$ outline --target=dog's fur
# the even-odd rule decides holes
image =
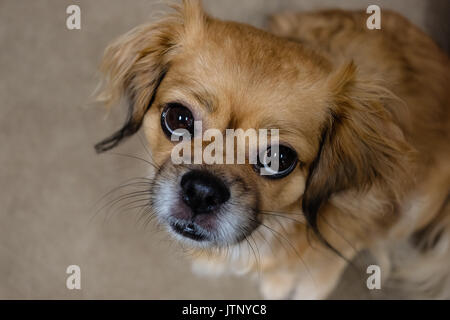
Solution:
[[[128,119],[122,129],[96,146],[98,152],[110,149],[143,126],[157,171],[152,173],[153,187],[151,204],[161,222],[165,223],[176,200],[176,189],[180,176],[193,166],[175,166],[169,161],[173,144],[162,132],[159,119],[163,105],[172,101],[181,101],[191,107],[207,128],[280,128],[280,139],[295,148],[301,164],[288,176],[278,180],[269,180],[255,174],[248,165],[201,166],[219,175],[230,184],[232,200],[220,222],[220,239],[206,250],[201,246],[193,266],[202,273],[231,270],[241,273],[252,272],[259,275],[263,295],[268,298],[324,298],[333,289],[348,262],[362,249],[370,249],[388,263],[382,267],[383,278],[391,268],[392,275],[410,284],[419,282],[429,293],[433,284],[440,284],[443,290],[432,292],[444,296],[450,292],[450,216],[448,200],[450,180],[449,115],[448,111],[450,74],[449,59],[431,39],[401,16],[384,10],[381,30],[367,30],[365,12],[328,11],[294,14],[280,14],[271,18],[270,33],[242,24],[218,20],[204,13],[199,2],[187,0],[172,13],[156,23],[140,26],[120,38],[106,49],[102,67],[105,79],[99,98],[111,105],[126,97],[129,105]],[[194,245],[192,240],[180,239]],[[236,234],[238,227],[245,230]],[[409,268],[400,268],[406,262]]]

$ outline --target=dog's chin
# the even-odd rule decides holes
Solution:
[[[192,247],[205,248],[220,248],[240,243],[256,229],[258,225],[254,223],[245,223],[241,220],[241,228],[239,225],[232,223],[231,213],[203,214],[193,215],[189,209],[179,203],[173,205],[167,214],[162,216],[160,221],[166,226],[168,231],[174,238],[182,243]],[[248,227],[243,227],[245,225]]]
[[[214,234],[210,231],[207,230],[194,221],[181,220],[171,217],[170,216],[168,223],[169,228],[171,233],[175,234],[183,240],[183,241],[190,240],[196,243],[201,243],[205,244],[209,242],[213,242],[214,238]]]
[[[169,233],[178,241],[191,247],[208,248],[218,248],[236,244],[244,240],[251,232],[246,233],[242,232],[236,232],[232,230],[227,231],[218,229],[208,229],[196,222],[191,220],[181,220],[174,217],[168,217],[164,222],[164,224]]]

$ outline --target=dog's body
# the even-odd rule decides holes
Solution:
[[[324,298],[334,287],[348,262],[362,249],[371,249],[387,262],[393,256],[392,249],[402,245],[422,268],[416,275],[400,270],[394,260],[393,271],[397,277],[429,284],[450,282],[450,208],[448,201],[450,178],[449,64],[448,57],[423,33],[397,14],[383,11],[382,30],[366,29],[367,14],[360,12],[331,11],[301,14],[281,14],[272,18],[271,30],[276,36],[245,25],[217,20],[205,15],[197,1],[186,1],[177,13],[155,24],[140,27],[120,39],[106,51],[103,68],[107,78],[101,97],[108,102],[114,102],[123,94],[130,100],[130,113],[126,124],[120,131],[97,146],[99,152],[114,146],[123,138],[134,133],[143,124],[157,170],[152,175],[151,205],[162,223],[171,226],[176,237],[202,249],[195,255],[194,268],[202,273],[232,270],[238,273],[258,273],[263,294],[266,298]],[[174,144],[162,134],[160,117],[162,108],[185,106],[209,128],[280,128],[280,139],[296,151],[299,163],[289,176],[276,180],[263,179],[245,165],[200,165],[176,166],[170,163],[170,152]],[[215,202],[214,214],[196,213],[191,202],[177,199],[188,181],[202,179],[204,185],[220,185],[221,203]],[[189,176],[189,171],[209,172],[207,177]],[[392,267],[382,264],[383,279]],[[439,294],[449,294],[447,286]]]
[[[392,268],[393,276],[412,283],[418,297],[424,294],[437,294],[432,289],[436,282],[445,280],[447,288],[441,286],[440,297],[450,295],[450,216],[450,207],[448,200],[450,185],[450,127],[448,107],[450,95],[448,91],[449,71],[448,57],[438,48],[430,38],[398,14],[383,10],[383,30],[375,31],[367,29],[364,24],[367,18],[365,12],[328,11],[306,14],[283,14],[273,17],[271,28],[275,34],[289,38],[311,46],[322,53],[336,65],[344,61],[353,60],[362,76],[371,81],[381,80],[382,86],[391,91],[405,103],[405,109],[390,110],[391,114],[400,113],[396,115],[395,123],[401,130],[407,143],[417,152],[407,170],[414,179],[403,186],[404,195],[398,203],[390,203],[393,207],[386,209],[383,205],[387,199],[378,198],[376,189],[363,196],[342,193],[331,201],[337,211],[346,211],[352,215],[361,217],[367,211],[376,212],[385,219],[390,213],[396,216],[391,226],[387,225],[379,234],[367,242],[370,231],[364,236],[362,247],[370,247],[380,260],[395,265],[384,266],[383,270],[385,279]],[[416,241],[416,247],[422,246],[422,254],[412,254],[417,261],[396,261],[396,254],[391,250],[408,250],[409,245],[397,245],[406,241]],[[416,271],[406,275],[408,269]],[[403,253],[403,258],[412,252]],[[336,211],[329,214],[336,215]]]

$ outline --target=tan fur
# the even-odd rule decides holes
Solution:
[[[252,233],[250,242],[230,245],[226,250],[216,248],[196,253],[195,267],[196,271],[252,273],[258,276],[264,296],[268,298],[324,298],[333,289],[347,263],[324,246],[316,234],[310,230],[304,216],[318,211],[316,227],[324,239],[349,260],[362,249],[381,247],[389,251],[394,244],[409,238],[417,231],[448,221],[448,212],[442,209],[449,193],[450,179],[449,116],[448,112],[450,71],[448,57],[424,34],[399,15],[383,11],[382,30],[367,30],[365,26],[366,13],[360,12],[331,11],[277,15],[271,19],[271,34],[243,24],[218,20],[204,13],[199,2],[186,0],[174,13],[160,21],[134,29],[107,48],[102,66],[106,81],[99,95],[106,103],[114,103],[124,96],[130,103],[129,124],[107,146],[113,146],[124,137],[135,132],[142,123],[157,166],[167,164],[173,144],[162,134],[159,119],[164,103],[182,101],[193,108],[205,128],[280,128],[280,139],[295,148],[302,164],[285,179],[269,180],[256,176],[248,166],[231,166],[229,173],[239,175],[253,191],[247,202],[258,201],[260,227]],[[448,241],[450,230],[447,222],[442,231]],[[415,206],[416,199],[423,199],[423,207]]]

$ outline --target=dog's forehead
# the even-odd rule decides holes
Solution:
[[[188,66],[200,75],[209,75],[213,81],[217,75],[223,81],[228,78],[232,84],[252,86],[261,86],[265,84],[273,85],[274,81],[287,83],[302,80],[311,81],[313,77],[321,76],[328,66],[326,61],[301,45],[272,35],[266,32],[247,25],[231,22],[215,21],[203,32],[201,37],[197,37],[195,42],[186,43],[182,51],[181,57]]]
[[[309,121],[309,114],[317,108],[322,100],[324,92],[314,85],[313,79],[302,81],[299,69],[287,68],[280,64],[277,70],[272,70],[256,67],[238,61],[234,64],[226,62],[227,57],[214,58],[210,60],[202,51],[185,57],[184,61],[175,65],[169,72],[167,81],[175,91],[183,91],[195,98],[201,106],[207,108],[207,112],[217,113],[226,112],[227,117],[232,117],[236,119],[235,125],[244,126],[240,121],[251,119],[255,123],[263,122],[268,125],[270,119],[282,119],[298,120],[298,124],[304,121]]]
[[[184,77],[187,85],[200,86],[222,101],[228,100],[240,110],[243,105],[260,109],[265,107],[272,108],[295,103],[296,98],[299,102],[309,101],[319,91],[311,89],[319,82],[325,78],[329,67],[327,63],[297,43],[285,40],[249,26],[237,23],[219,21],[211,24],[203,35],[193,44],[186,45],[174,60],[172,73],[179,79]]]

